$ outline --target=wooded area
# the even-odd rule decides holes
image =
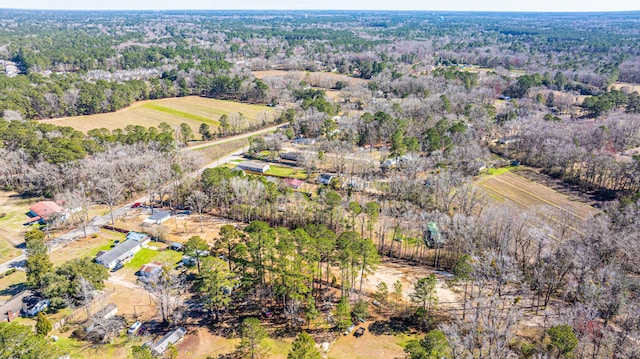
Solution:
[[[639,13],[579,14],[368,12],[169,12],[40,12],[0,9],[0,95],[0,185],[27,197],[55,199],[73,209],[67,222],[50,220],[26,236],[27,286],[51,300],[51,311],[83,306],[110,276],[106,269],[84,257],[53,267],[47,251],[45,233],[79,225],[86,232],[91,206],[108,206],[111,225],[118,225],[113,211],[145,194],[145,205],[196,217],[200,232],[181,244],[193,267],[180,271],[174,263],[162,263],[159,275],[131,285],[146,292],[158,309],[158,320],[167,329],[193,323],[195,311],[199,326],[240,340],[231,357],[265,357],[264,340],[271,335],[290,338],[289,358],[318,358],[315,340],[334,338],[374,316],[379,329],[397,325],[412,338],[401,345],[409,358],[500,358],[550,356],[569,358],[638,358],[640,295],[638,284],[640,245],[640,97],[634,84],[640,83]],[[174,127],[160,121],[149,127],[131,124],[111,130],[97,126],[85,133],[39,120],[117,111],[139,100],[200,96],[270,106],[249,125],[241,111],[202,121],[197,135],[187,122]],[[249,137],[245,156],[260,168],[242,171],[235,167],[245,159],[211,165],[234,147],[208,159],[207,142],[275,123],[281,126],[273,133]],[[425,271],[403,296],[403,283],[379,281],[373,293],[365,283],[387,259]],[[2,324],[0,337],[16,336],[38,347],[49,345],[23,327]],[[207,217],[228,220],[215,237],[204,237]],[[440,306],[437,290],[445,285],[457,296],[456,302]],[[167,226],[149,226],[149,235],[166,241]],[[135,345],[130,354],[137,359],[151,355],[150,349]],[[165,106],[161,110],[186,119],[197,115]],[[40,319],[40,333],[49,334],[45,319]]]

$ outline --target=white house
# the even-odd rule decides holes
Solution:
[[[130,232],[127,236],[126,240],[109,251],[101,252],[97,254],[95,261],[109,269],[112,269],[120,263],[124,263],[129,260],[145,245],[150,241],[150,237],[146,234],[135,232]]]
[[[164,222],[170,218],[171,216],[170,212],[158,210],[154,212],[151,216],[144,220],[144,223],[151,224],[160,224]]]
[[[171,344],[174,344],[180,341],[186,334],[186,329],[179,327],[171,331],[166,334],[155,343],[151,347],[152,353],[159,356],[163,354]]]

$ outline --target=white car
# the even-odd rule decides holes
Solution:
[[[142,324],[140,321],[137,321],[131,325],[127,331],[129,335],[132,335],[136,333],[140,328]]]

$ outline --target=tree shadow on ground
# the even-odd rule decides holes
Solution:
[[[9,296],[13,297],[21,292],[26,289],[26,285],[23,283],[19,283],[17,284],[13,284],[8,287],[1,290],[0,291],[0,296]]]
[[[369,332],[375,335],[394,335],[411,332],[410,326],[407,322],[400,318],[391,318],[388,320],[382,321],[380,320],[376,321],[369,325]]]

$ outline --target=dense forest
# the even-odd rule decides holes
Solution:
[[[113,208],[144,193],[152,204],[197,215],[203,233],[203,217],[212,215],[238,224],[223,226],[216,238],[191,237],[184,248],[197,262],[188,276],[165,268],[162,281],[142,285],[159,302],[163,322],[173,325],[183,320],[179,308],[162,301],[187,288],[208,312],[207,324],[216,330],[225,320],[239,325],[240,357],[255,354],[244,333],[265,337],[251,317],[238,324],[228,315],[247,303],[273,303],[287,319],[284,325],[300,334],[293,347],[314,341],[303,333],[319,317],[315,306],[330,301],[330,287],[339,292],[332,323],[339,332],[349,327],[353,318],[367,317],[366,294],[393,309],[387,314],[421,334],[404,346],[409,358],[528,358],[546,355],[568,358],[638,358],[640,298],[637,257],[640,246],[640,81],[640,13],[578,14],[275,11],[121,12],[43,12],[0,10],[0,150],[0,185],[22,195],[58,199],[77,209],[71,220],[85,227],[91,205],[100,204]],[[163,122],[151,128],[131,125],[119,130],[93,129],[86,133],[37,121],[46,118],[113,112],[137,101],[191,95],[274,106],[281,127],[273,134],[250,137],[246,157],[275,163],[289,150],[296,160],[285,163],[303,170],[309,184],[320,174],[330,173],[333,179],[304,192],[273,179],[220,166],[195,173],[204,157],[182,147],[196,138],[187,125],[177,130]],[[27,285],[49,297],[56,309],[79,306],[88,296],[66,282],[102,289],[108,273],[78,259],[54,268],[48,260],[43,234],[34,230],[27,239]],[[583,213],[538,197],[547,207],[510,202],[483,187],[486,178],[509,171],[550,186],[593,206]],[[398,304],[402,284],[380,282],[376,293],[364,293],[363,282],[385,259],[425,268],[404,308]],[[448,274],[447,283],[462,296],[459,311],[438,311],[435,272]],[[202,139],[230,134],[228,116],[222,115],[219,128],[203,128]],[[427,224],[442,229],[442,243],[434,244]],[[168,229],[157,225],[149,230],[153,237],[164,238]],[[59,223],[47,223],[42,230],[60,230]],[[80,274],[95,277],[94,284],[79,280]],[[2,326],[0,330],[23,333],[23,329]],[[300,139],[310,141],[302,147],[290,144]]]

